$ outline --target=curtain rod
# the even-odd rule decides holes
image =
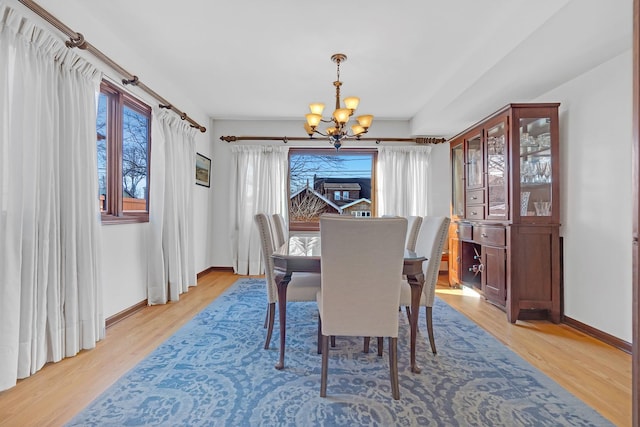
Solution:
[[[81,33],[75,32],[68,27],[35,2],[28,0],[20,0],[18,1],[70,38],[64,44],[69,48],[78,48],[87,51],[114,69],[123,76],[128,77],[122,79],[122,83],[126,85],[130,84],[140,88],[160,102],[159,108],[169,109],[179,115],[181,119],[189,122],[191,126],[198,129],[202,132],[206,132],[206,128],[198,123],[147,86],[139,80],[137,76],[130,73],[88,42]]]
[[[247,140],[254,141],[281,141],[285,143],[289,141],[328,141],[327,139],[314,137],[290,137],[252,136],[221,136],[220,140],[228,142],[247,141]],[[444,138],[427,137],[405,138],[384,138],[362,137],[360,138],[354,138],[350,140],[363,141],[375,141],[378,145],[382,142],[414,142],[418,144],[439,144],[448,141]]]

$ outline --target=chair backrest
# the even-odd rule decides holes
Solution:
[[[412,251],[415,251],[418,234],[423,220],[422,216],[409,216],[407,218],[408,224],[405,244],[405,248]]]
[[[274,230],[275,244],[277,248],[281,247],[288,239],[288,229],[285,221],[283,215],[279,213],[276,213],[272,215]]]
[[[267,285],[267,294],[268,302],[272,303],[277,301],[277,290],[274,273],[274,264],[272,256],[275,249],[272,230],[271,229],[271,222],[268,216],[263,213],[259,213],[254,216],[254,220],[258,228],[261,246],[261,251],[265,268],[265,277]]]
[[[398,327],[398,310],[407,221],[405,218],[347,218],[320,216],[322,290],[319,304],[322,321],[322,334],[327,335],[397,337]]]
[[[450,218],[441,216],[424,216],[417,239],[415,252],[428,258],[428,259],[423,265],[423,269],[425,281],[423,292],[425,294],[427,306],[432,306],[434,301],[436,287],[443,248],[448,235],[448,230],[450,222]]]

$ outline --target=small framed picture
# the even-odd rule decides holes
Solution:
[[[195,176],[196,184],[203,186],[210,187],[211,160],[211,159],[199,153],[196,154],[196,159]]]

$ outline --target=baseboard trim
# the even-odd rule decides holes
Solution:
[[[105,320],[105,325],[107,329],[122,320],[132,315],[138,311],[144,309],[148,304],[148,300],[146,299],[110,317]]]
[[[140,310],[144,309],[148,304],[148,300],[146,299],[110,317],[105,320],[105,327],[108,328],[112,326],[122,320],[130,316]],[[209,267],[201,272],[197,273],[197,280],[209,273],[213,271],[225,271],[234,272],[233,267]]]
[[[233,267],[227,266],[218,266],[216,267],[212,266],[197,274],[197,278],[200,278],[205,275],[213,271],[228,272],[232,272],[234,271]]]
[[[567,316],[563,316],[562,322],[574,328],[607,344],[624,351],[629,354],[632,354],[632,344],[616,337],[571,318]]]

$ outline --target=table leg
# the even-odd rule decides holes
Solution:
[[[416,365],[416,344],[417,330],[419,315],[420,301],[424,284],[424,275],[422,274],[412,276],[407,276],[411,289],[411,305],[410,328],[411,332],[410,345],[410,355],[411,371],[414,373],[420,373],[421,369]]]
[[[286,316],[287,288],[291,278],[291,273],[284,275],[279,281],[277,276],[276,278],[278,291],[278,306],[279,316],[280,338],[280,348],[279,361],[275,366],[276,369],[280,370],[284,368],[284,360],[286,336]]]

